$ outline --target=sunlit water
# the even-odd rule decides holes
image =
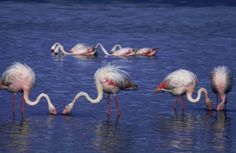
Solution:
[[[179,68],[189,69],[197,74],[199,81],[197,88],[203,86],[209,89],[211,99],[215,102],[215,96],[210,89],[209,78],[211,69],[215,66],[223,64],[231,68],[234,73],[236,69],[236,13],[235,8],[220,3],[212,6],[202,4],[198,7],[185,5],[142,3],[95,4],[83,3],[42,3],[38,2],[24,3],[13,1],[0,2],[0,72],[3,73],[7,66],[16,61],[25,63],[32,67],[36,74],[36,83],[30,95],[32,99],[42,92],[48,93],[52,99],[59,113],[56,117],[49,115],[45,99],[39,105],[32,107],[26,105],[24,116],[20,112],[21,97],[19,93],[17,99],[17,115],[12,115],[12,94],[1,90],[0,97],[0,152],[59,152],[63,153],[72,152],[96,152],[100,153],[127,152],[233,152],[236,148],[236,104],[236,87],[228,96],[228,109],[227,113],[214,111],[208,112],[205,108],[203,99],[197,104],[185,103],[185,113],[181,112],[180,103],[176,113],[171,109],[176,98],[166,94],[153,95],[153,91],[156,86],[169,73]],[[80,91],[87,91],[93,98],[97,95],[93,79],[94,72],[100,67],[108,62],[125,66],[127,71],[131,74],[132,78],[139,86],[139,90],[132,92],[121,92],[118,97],[122,115],[120,118],[116,118],[115,107],[112,100],[111,118],[106,117],[106,94],[100,104],[94,105],[89,103],[82,97],[78,102],[70,116],[63,116],[61,112],[66,104],[71,101],[75,94]],[[100,50],[98,58],[84,59],[71,56],[59,58],[50,55],[50,46],[55,42],[61,42],[68,51],[77,41],[91,45],[101,42],[105,47],[110,48],[117,43],[135,48],[144,47],[160,47],[157,57],[151,58],[106,58]]]

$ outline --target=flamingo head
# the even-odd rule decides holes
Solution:
[[[52,105],[49,109],[50,114],[55,115],[57,114],[56,108],[53,106]]]
[[[69,103],[71,104],[67,104],[62,113],[65,115],[71,114],[70,113],[73,107],[73,103]]]
[[[97,56],[97,48],[93,47],[92,47],[88,49],[87,52],[88,55],[92,55]]]
[[[205,103],[209,111],[211,111],[213,107],[212,103],[210,99],[211,98],[206,97],[205,99]]]
[[[56,49],[60,44],[61,43],[58,42],[54,43],[51,47],[51,52],[54,53]]]
[[[168,82],[166,81],[162,82],[161,82],[159,86],[157,86],[157,88],[153,91],[156,93],[164,92],[168,87]]]

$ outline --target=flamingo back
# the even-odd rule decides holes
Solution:
[[[71,50],[72,53],[82,55],[86,55],[90,52],[94,52],[94,50],[95,52],[94,47],[88,46],[82,43],[79,43],[75,45]]]
[[[168,89],[180,88],[184,88],[189,87],[193,89],[195,89],[195,87],[197,83],[197,77],[193,72],[186,70],[182,69],[178,69],[180,70],[177,70],[169,74],[163,81],[164,82],[168,82]]]
[[[1,84],[8,86],[8,89],[13,92],[17,92],[22,90],[25,89],[31,89],[35,82],[35,74],[34,72],[28,65],[19,63],[20,62],[17,62],[15,63],[9,67],[7,69],[3,74],[1,81]]]
[[[112,54],[115,56],[131,56],[135,54],[135,50],[132,48],[127,48],[129,47],[125,48],[122,48],[118,50],[113,51]]]
[[[216,93],[221,93],[221,94],[230,92],[232,88],[233,82],[233,77],[232,73],[228,67],[224,66],[218,66],[214,68],[213,69],[211,73],[211,84],[212,90]]]
[[[121,69],[122,67],[116,65],[108,64],[97,70],[94,76],[95,84],[97,80],[103,87],[104,91],[109,92],[115,93],[119,92],[119,90],[131,89],[132,84],[131,81],[129,73]]]

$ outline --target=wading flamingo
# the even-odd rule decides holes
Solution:
[[[110,94],[113,94],[116,107],[116,110],[118,117],[120,114],[117,98],[117,95],[120,90],[137,90],[137,85],[133,84],[130,78],[130,75],[125,71],[121,69],[121,67],[109,64],[107,64],[107,65],[98,69],[94,75],[94,82],[95,80],[96,88],[98,93],[97,98],[93,99],[85,92],[79,92],[74,98],[72,102],[67,105],[64,109],[63,114],[69,114],[77,100],[82,96],[83,96],[90,102],[96,104],[94,103],[99,103],[103,97],[103,92],[107,93],[108,94],[107,107],[107,114],[110,115]]]
[[[135,49],[127,47],[126,48],[122,48],[121,45],[117,44],[112,48],[111,53],[108,53],[108,52],[101,43],[97,43],[95,47],[96,48],[100,47],[101,49],[105,54],[105,55],[110,56],[131,56],[135,55]]]
[[[197,84],[197,76],[193,73],[187,70],[181,69],[180,69],[171,73],[165,77],[165,78],[155,90],[155,92],[169,92],[173,95],[176,96],[176,101],[174,105],[174,109],[176,110],[176,105],[178,101],[178,97],[181,96],[182,96],[182,112],[184,109],[184,97],[185,93],[187,95],[187,99],[192,103],[196,103],[200,101],[202,91],[205,95],[205,103],[209,110],[212,110],[212,104],[210,98],[208,97],[208,93],[206,89],[204,88],[200,88],[198,91],[197,97],[194,99],[192,96],[193,93]]]
[[[51,52],[55,55],[61,54],[66,55],[73,55],[88,56],[97,56],[97,53],[96,48],[89,46],[85,45],[81,43],[76,44],[71,50],[70,48],[70,52],[65,51],[63,46],[60,43],[56,42],[58,43],[54,43],[51,47]]]
[[[224,107],[226,110],[227,98],[226,94],[230,92],[232,88],[233,84],[233,76],[230,70],[225,66],[220,66],[213,68],[211,75],[211,85],[213,92],[217,94],[217,111],[219,111],[223,109]],[[218,99],[219,95],[222,101],[218,104]]]
[[[48,95],[44,93],[42,93],[37,97],[35,101],[30,100],[29,97],[30,90],[31,90],[35,82],[35,74],[33,70],[27,65],[16,62],[17,63],[15,63],[9,67],[7,69],[3,74],[2,79],[1,77],[0,89],[5,89],[9,91],[10,92],[14,93],[13,110],[14,114],[15,112],[16,97],[16,93],[21,92],[23,92],[22,105],[21,111],[24,112],[24,101],[29,105],[34,106],[32,105],[37,105],[43,97],[46,98],[48,104],[49,112],[52,114],[56,114],[56,110],[50,99]]]

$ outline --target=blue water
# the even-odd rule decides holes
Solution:
[[[41,1],[36,2],[0,1],[0,73],[3,73],[7,66],[16,61],[28,64],[36,72],[36,82],[30,96],[33,100],[41,91],[49,94],[59,112],[57,116],[49,115],[45,99],[39,105],[32,107],[26,106],[24,115],[20,114],[21,93],[17,98],[17,111],[15,115],[12,114],[12,94],[5,91],[0,91],[0,152],[30,152],[41,153],[56,152],[60,153],[75,152],[91,153],[142,152],[234,152],[236,148],[236,104],[236,87],[228,96],[228,112],[208,112],[205,108],[203,97],[198,104],[185,103],[185,113],[181,112],[180,103],[176,113],[171,109],[175,98],[167,94],[153,95],[153,90],[167,74],[179,68],[184,68],[192,71],[197,74],[199,81],[197,88],[206,87],[209,91],[211,99],[215,102],[215,96],[210,88],[209,76],[212,68],[218,65],[227,65],[236,75],[236,20],[235,1],[231,0],[225,1],[218,0],[213,2],[207,1],[186,1],[170,2],[138,1],[138,3],[121,1],[110,2],[106,1],[98,2],[73,1],[69,3],[65,1]],[[94,72],[100,67],[109,62],[126,67],[132,78],[139,86],[139,90],[131,92],[121,92],[118,97],[122,114],[120,118],[116,118],[115,107],[112,98],[111,115],[108,119],[106,113],[106,94],[100,104],[95,105],[88,103],[83,97],[75,106],[70,116],[63,116],[61,113],[66,104],[70,102],[76,93],[80,91],[87,91],[93,98],[97,95],[93,79]],[[135,48],[144,47],[156,47],[161,48],[155,58],[106,58],[101,51],[97,58],[85,59],[69,56],[59,58],[50,55],[50,47],[55,42],[61,42],[67,50],[79,42],[94,45],[98,42],[103,43],[105,47],[110,48],[117,43]]]

